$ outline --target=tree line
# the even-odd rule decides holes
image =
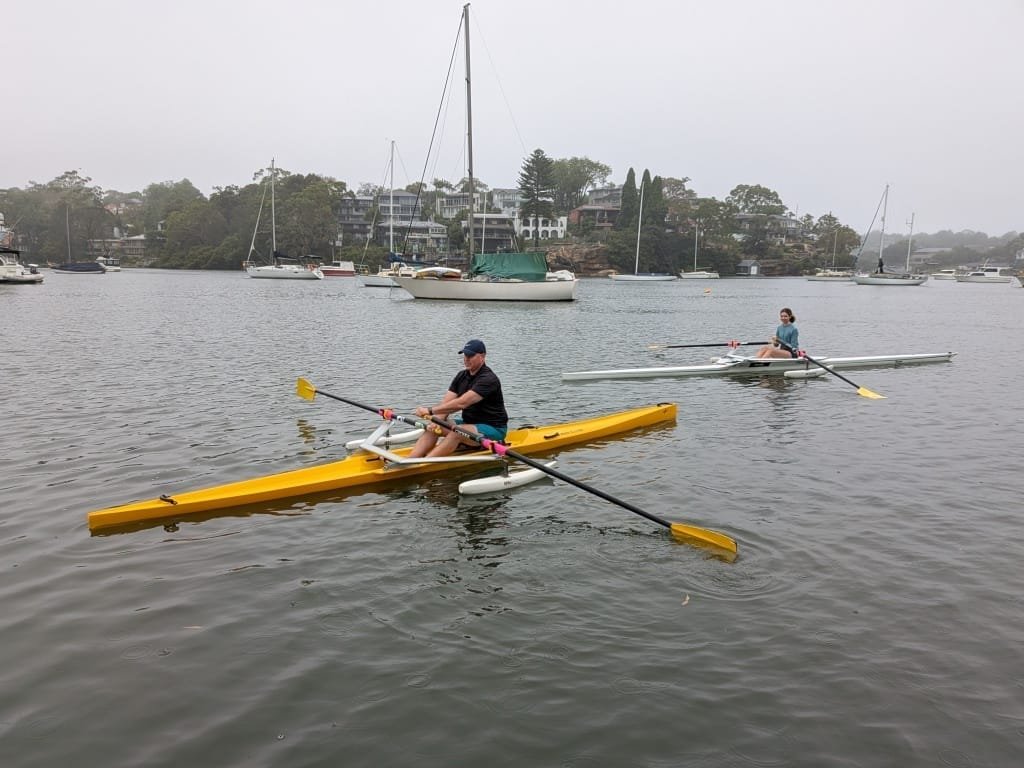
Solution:
[[[104,190],[76,171],[68,171],[48,183],[0,190],[0,208],[18,246],[39,263],[85,258],[89,242],[111,240],[116,236],[145,236],[148,265],[167,268],[237,269],[253,247],[256,256],[270,259],[270,221],[266,191],[269,174],[274,174],[277,251],[294,255],[349,260],[374,268],[386,260],[386,248],[374,243],[338,243],[338,222],[345,197],[380,194],[382,187],[364,184],[351,191],[345,182],[320,174],[294,174],[280,168],[257,169],[250,185],[217,187],[207,198],[187,179],[150,184],[140,192]],[[724,200],[700,196],[688,186],[690,179],[655,175],[645,168],[638,185],[634,168],[630,168],[623,183],[621,209],[610,233],[585,220],[569,229],[572,241],[604,244],[610,265],[622,271],[633,271],[639,229],[641,271],[675,271],[693,268],[695,246],[699,268],[718,269],[728,275],[741,258],[756,258],[781,273],[797,274],[834,263],[839,268],[853,266],[862,237],[831,214],[799,218],[804,235],[798,242],[779,243],[770,216],[788,216],[788,208],[775,191],[760,185],[737,185]],[[553,159],[538,149],[524,159],[518,179],[522,215],[549,218],[565,215],[585,202],[590,191],[610,185],[611,167],[585,157]],[[914,248],[952,246],[948,263],[976,261],[979,250],[988,249],[990,258],[1009,262],[1024,243],[1016,232],[993,239],[982,233],[914,234]],[[469,180],[434,179],[430,187],[417,181],[404,189],[419,196],[423,216],[447,224],[452,249],[464,245],[463,213],[448,221],[438,215],[437,200],[451,192],[468,190]],[[883,255],[887,263],[898,263],[908,247],[905,241],[886,244]],[[746,229],[737,229],[737,215],[747,214]],[[475,189],[488,192],[490,187],[474,178]],[[368,221],[376,217],[376,204],[366,215]]]

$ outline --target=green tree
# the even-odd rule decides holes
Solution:
[[[777,193],[769,188],[758,185],[738,185],[730,193],[726,200],[734,205],[739,213],[771,215],[780,215],[785,213],[787,208]]]
[[[832,268],[833,262],[838,269],[852,268],[856,266],[856,256],[852,255],[855,248],[859,247],[860,237],[853,229],[840,223],[838,219],[830,213],[821,216],[808,227],[805,221],[805,231],[815,236],[815,247],[817,262],[815,266]]]
[[[659,229],[664,231],[668,210],[667,204],[663,192],[663,179],[659,176],[654,176],[649,182],[644,205],[644,220]],[[645,178],[649,178],[649,174],[645,170]]]
[[[608,166],[585,157],[574,157],[553,160],[554,204],[557,213],[564,214],[579,206],[585,198],[588,191],[606,183],[613,170]]]
[[[626,231],[635,229],[639,212],[639,195],[636,183],[634,168],[628,170],[622,193],[619,213],[613,229]]]
[[[156,232],[171,213],[181,210],[192,201],[205,199],[201,192],[186,178],[177,183],[169,181],[151,184],[143,190],[143,224],[146,232]]]
[[[339,188],[338,183],[318,176],[298,177],[296,183],[278,210],[278,245],[292,255],[301,257],[310,254],[325,256],[329,254],[338,232],[338,216],[343,189]]]
[[[520,214],[523,219],[535,217],[535,223],[539,225],[540,219],[554,217],[554,205],[553,200],[555,192],[554,163],[541,149],[535,149],[531,155],[524,160],[519,177],[519,190],[521,195]],[[534,246],[539,245],[539,226],[534,226]]]
[[[666,207],[666,218],[669,223],[679,229],[688,228],[693,217],[697,200],[697,194],[685,186],[691,180],[686,177],[682,178],[666,177],[662,180],[662,193]]]
[[[170,213],[166,221],[166,246],[169,252],[178,256],[185,256],[192,249],[208,246],[212,247],[220,244],[228,234],[228,226],[223,216],[205,200],[194,200],[181,210]]]

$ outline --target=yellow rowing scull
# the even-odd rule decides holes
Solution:
[[[399,479],[467,466],[464,462],[409,464],[390,463],[377,453],[361,450],[338,461],[177,494],[165,494],[160,497],[88,512],[88,525],[91,531],[143,522],[179,519],[189,515],[233,508],[245,505],[298,497],[342,489],[371,486]],[[677,407],[673,402],[660,404],[549,426],[525,428],[509,431],[505,443],[515,451],[524,454],[544,453],[676,419]],[[477,461],[491,452],[480,450],[458,455],[468,461]],[[395,449],[393,453],[404,457],[412,448]]]

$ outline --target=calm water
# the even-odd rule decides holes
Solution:
[[[1024,519],[1021,492],[1021,287],[939,283],[899,290],[796,280],[722,281],[641,285],[585,280],[573,305],[439,305],[337,279],[302,284],[248,279],[239,274],[133,271],[99,277],[48,275],[42,286],[1,286],[3,423],[0,441],[0,594],[5,616],[0,657],[0,765],[9,766],[739,766],[1017,766],[1024,751]],[[85,513],[100,507],[330,460],[377,425],[372,415],[322,397],[312,404],[293,395],[296,376],[356,401],[402,409],[437,400],[461,362],[456,353],[471,336],[485,338],[515,423],[547,423],[661,401],[680,403],[678,423],[560,454],[560,470],[671,520],[720,529],[739,540],[742,556],[731,565],[669,539],[662,528],[576,489],[547,481],[491,498],[459,499],[458,476],[288,504],[112,535],[90,536]],[[796,311],[802,344],[813,355],[957,351],[955,362],[918,368],[854,371],[848,377],[889,399],[870,401],[839,380],[673,380],[561,383],[561,371],[705,362],[716,350],[646,351],[646,344],[767,339],[784,304]]]

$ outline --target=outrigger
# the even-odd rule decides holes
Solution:
[[[90,512],[88,516],[89,529],[96,531],[152,521],[173,521],[195,514],[349,488],[366,487],[398,479],[433,473],[477,462],[495,462],[509,457],[526,464],[532,469],[462,483],[459,491],[471,493],[511,487],[549,475],[574,485],[668,527],[676,538],[722,550],[729,560],[738,551],[734,540],[716,531],[678,523],[670,523],[554,470],[555,461],[541,462],[527,458],[522,454],[546,452],[676,420],[677,406],[673,403],[662,403],[586,419],[542,427],[526,427],[510,431],[502,444],[476,437],[455,425],[436,419],[424,420],[400,415],[389,409],[377,409],[321,391],[304,379],[297,380],[297,393],[308,400],[319,394],[378,413],[385,421],[364,439],[347,444],[356,451],[342,460],[247,480],[140,501]],[[395,444],[415,439],[422,429],[449,429],[477,441],[481,449],[446,457],[409,459],[410,448],[394,448]],[[412,425],[417,429],[400,435],[390,435],[390,430],[398,421]]]

